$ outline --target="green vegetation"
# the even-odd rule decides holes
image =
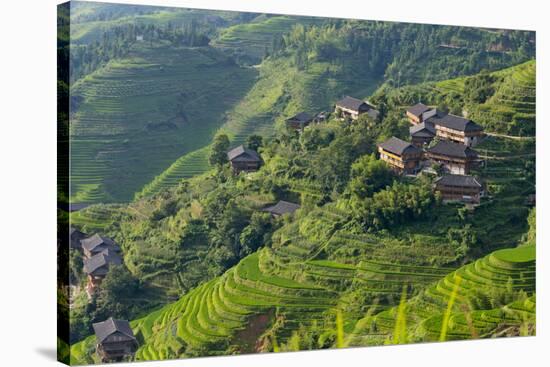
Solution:
[[[70,215],[70,223],[88,233],[98,232],[114,238],[123,250],[124,267],[114,267],[90,303],[82,292],[71,304],[71,363],[97,363],[90,325],[109,316],[129,319],[140,344],[135,360],[311,349],[535,334],[535,211],[525,204],[535,189],[535,66],[532,33],[344,20],[327,20],[293,17],[217,13],[210,25],[200,19],[200,11],[191,11],[185,27],[175,32],[172,19],[185,19],[182,14],[164,9],[150,9],[137,17],[146,40],[129,42],[122,54],[116,54],[109,39],[92,47],[106,47],[114,53],[94,66],[72,86],[72,201],[98,203]],[[432,190],[432,176],[397,176],[375,156],[377,143],[393,135],[408,140],[408,122],[403,109],[419,101],[468,116],[483,125],[489,136],[476,147],[484,163],[473,171],[486,182],[488,194],[474,210],[455,204],[444,205]],[[125,13],[84,7],[77,11],[82,22],[80,41],[96,37],[99,23],[115,34],[128,29]],[[330,114],[333,102],[345,94],[367,99],[381,112],[377,119],[364,114],[351,123]],[[227,161],[226,151],[242,143],[260,154],[264,163],[257,172],[234,175]],[[328,112],[325,122],[309,125],[301,134],[286,128],[283,120],[299,111]],[[301,204],[298,211],[275,218],[261,209],[280,200]],[[77,252],[72,251],[70,273],[75,283],[83,283]]]
[[[448,275],[438,282],[430,286],[421,294],[406,301],[405,305],[399,307],[406,316],[408,325],[405,332],[410,341],[421,341],[450,340],[509,335],[519,335],[520,327],[526,327],[529,333],[534,333],[535,313],[535,246],[528,246],[497,251]],[[399,309],[392,308],[372,317],[365,318],[358,323],[352,337],[352,345],[373,344],[380,343],[383,338],[393,332],[393,324],[398,317]],[[370,335],[373,329],[379,335],[375,338]]]
[[[242,144],[249,134],[272,135],[274,120],[279,127],[285,117],[302,110],[313,112],[331,109],[332,103],[343,94],[366,97],[378,87],[384,74],[387,85],[399,85],[420,80],[439,80],[450,76],[474,73],[483,68],[492,70],[528,59],[534,52],[530,45],[528,32],[493,33],[488,31],[450,27],[420,26],[373,22],[335,21],[301,17],[240,15],[217,11],[208,18],[205,12],[146,8],[141,14],[124,16],[121,9],[89,8],[80,4],[75,10],[76,24],[72,40],[78,43],[74,53],[73,80],[80,79],[73,87],[71,107],[75,111],[71,123],[73,169],[71,195],[74,202],[120,202],[142,197],[176,185],[178,180],[207,172],[207,145],[218,131],[229,136],[233,145]],[[531,119],[530,114],[509,117],[519,125]],[[259,67],[239,67],[235,63],[257,63],[263,59]],[[460,45],[460,50],[439,46],[435,53],[429,46]],[[421,47],[405,40],[414,38],[424,40]],[[466,68],[458,68],[466,59],[471,65]],[[213,50],[219,50],[229,55],[229,60]],[[90,59],[89,55],[101,55],[101,59]],[[136,35],[144,36],[144,41],[136,41]],[[441,68],[443,50],[446,67]],[[104,37],[90,36],[104,31]],[[407,71],[396,77],[395,70]],[[507,97],[503,90],[501,101]]]
[[[237,102],[251,84],[255,73],[252,69],[242,69],[212,48],[177,48],[161,43],[152,47],[142,44],[132,46],[127,57],[110,63],[76,83],[72,88],[74,110],[71,122],[71,182],[72,202],[102,202],[130,200],[135,192],[154,177],[155,172],[161,172],[182,155],[207,145],[223,119],[224,112]]]

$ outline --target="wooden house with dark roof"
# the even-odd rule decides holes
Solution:
[[[427,112],[433,110],[432,108],[425,105],[421,103],[417,103],[416,105],[409,107],[406,111],[406,115],[409,120],[411,124],[416,125],[421,123],[424,121],[423,117],[425,112]]]
[[[232,168],[234,173],[246,172],[250,172],[258,170],[262,162],[260,157],[257,152],[251,149],[246,148],[242,145],[241,145],[227,152],[227,156]]]
[[[345,96],[344,98],[336,102],[335,107],[335,114],[341,114],[343,118],[349,117],[353,120],[355,120],[362,114],[374,109],[374,107],[365,102],[365,101],[348,96]]]
[[[119,253],[114,251],[113,249],[108,248],[88,259],[84,259],[84,273],[86,273],[88,278],[87,290],[88,294],[92,294],[100,285],[107,274],[111,265],[122,265],[122,259]]]
[[[120,252],[120,248],[112,238],[104,237],[98,234],[94,234],[93,236],[80,240],[80,241],[85,257],[90,258],[95,255],[98,254],[107,249],[111,249],[115,252]]]
[[[429,122],[423,122],[416,125],[414,125],[409,128],[411,139],[411,143],[416,146],[420,148],[424,147],[424,146],[429,144],[433,140],[436,135],[435,127]]]
[[[436,130],[436,136],[442,139],[453,141],[467,146],[472,147],[478,144],[483,136],[483,129],[481,126],[470,120],[462,117],[450,114],[437,114],[425,120],[433,124]]]
[[[466,175],[444,175],[436,180],[434,184],[434,188],[436,192],[439,192],[442,198],[443,202],[461,202],[469,204],[479,204],[484,192],[484,185],[478,178]]]
[[[114,361],[121,361],[131,359],[134,355],[138,347],[138,342],[132,330],[128,321],[115,319],[112,318],[112,317],[102,322],[92,324],[96,339],[96,353],[100,358],[102,363]]]
[[[87,235],[79,230],[73,227],[70,227],[69,231],[70,241],[70,248],[78,250],[82,250],[81,242],[79,242],[87,236]]]
[[[380,155],[380,159],[384,161],[396,172],[408,174],[413,174],[417,172],[420,166],[420,162],[423,154],[422,150],[408,142],[402,140],[395,137],[393,137],[382,143],[378,144],[378,150]]]
[[[434,163],[441,164],[445,171],[452,174],[456,174],[467,175],[472,167],[478,163],[478,155],[476,151],[465,145],[449,141],[441,140],[437,144],[430,148],[426,149],[426,157]]]
[[[275,205],[264,208],[263,211],[270,213],[273,217],[277,217],[281,216],[285,214],[292,214],[301,207],[299,206],[301,205],[293,203],[280,200],[282,201],[277,202]]]
[[[314,119],[315,118],[306,112],[301,112],[285,120],[287,127],[294,130],[298,130],[300,131],[304,129],[304,127],[308,126]]]

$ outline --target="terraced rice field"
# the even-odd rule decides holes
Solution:
[[[75,212],[70,213],[69,216],[71,225],[77,226],[77,227],[82,229],[86,233],[92,234],[95,233],[104,233],[106,229],[112,225],[118,212],[127,209],[119,204],[108,204],[102,205],[94,205]]]
[[[237,332],[247,329],[249,319],[255,315],[272,315],[275,309],[282,313],[289,311],[296,316],[288,326],[289,330],[297,327],[301,323],[306,324],[315,320],[322,321],[322,313],[335,304],[335,293],[310,284],[295,281],[291,279],[263,274],[258,264],[258,254],[253,254],[242,261],[234,268],[217,278],[196,288],[177,302],[132,323],[133,328],[138,337],[144,341],[136,355],[137,360],[163,359],[181,356],[185,347],[190,346],[203,349],[210,355],[220,354],[232,343],[238,344],[240,340],[232,340]],[[78,351],[93,343],[93,336],[73,347],[76,352],[73,357],[78,359]]]
[[[345,70],[327,63],[313,63],[304,70],[300,71],[295,68],[286,60],[268,60],[257,68],[260,74],[254,85],[237,105],[227,112],[224,124],[219,128],[218,133],[228,134],[233,147],[243,143],[249,135],[258,134],[267,137],[272,136],[283,124],[285,118],[304,110],[313,113],[330,110],[333,102],[345,93],[360,96],[368,96],[379,86],[379,80],[360,71],[361,60],[351,60]],[[206,164],[209,151],[207,147],[178,158],[172,165],[136,194],[137,198],[154,194],[165,188],[172,187],[182,179],[206,172],[210,167]],[[309,191],[314,198],[320,196],[316,187],[306,187],[297,181],[292,190]]]
[[[494,332],[496,328],[502,325],[519,325],[528,320],[534,323],[535,311],[535,290],[536,258],[534,245],[496,251],[449,274],[426,289],[420,297],[413,298],[407,302],[406,315],[409,335],[425,341],[436,341],[440,338],[445,310],[453,293],[455,298],[446,334],[448,339],[469,339],[476,335],[482,337]],[[360,345],[366,341],[373,344],[380,343],[394,332],[398,308],[392,308],[359,323],[351,339],[353,345]],[[498,308],[473,310],[466,306],[468,299],[478,292],[494,292],[497,290],[509,292],[522,290],[530,297]],[[374,338],[369,335],[374,326],[380,337]]]
[[[229,51],[237,56],[244,57],[247,62],[254,63],[259,63],[265,55],[265,50],[271,51],[273,39],[291,30],[293,26],[299,23],[305,25],[323,21],[319,18],[305,17],[273,16],[261,15],[249,23],[239,24],[229,27],[223,30],[218,38],[213,41],[212,46]]]
[[[495,94],[484,103],[477,106],[469,112],[469,117],[478,122],[488,127],[487,131],[501,132],[524,136],[535,136],[536,76],[536,61],[531,61],[492,73],[503,80],[497,83]],[[444,93],[454,92],[462,94],[464,90],[464,84],[465,78],[458,78],[437,83],[435,89]]]
[[[135,44],[128,58],[110,64],[75,84],[72,90],[73,100],[73,113],[71,119],[71,196],[73,201],[86,203],[128,201],[132,199],[135,192],[186,153],[200,149],[210,142],[217,128],[223,124],[225,111],[238,102],[250,86],[256,73],[253,69],[245,69],[228,62],[225,56],[210,48],[176,48],[162,44],[151,47],[144,43]]]
[[[192,356],[194,351],[203,355],[225,354],[229,348],[243,353],[256,351],[256,341],[276,323],[281,325],[273,332],[279,342],[284,343],[301,327],[314,324],[327,330],[334,330],[336,309],[344,315],[347,345],[364,345],[383,344],[394,331],[397,305],[405,285],[409,294],[421,294],[407,301],[407,323],[410,334],[425,340],[437,340],[444,312],[458,277],[462,279],[458,290],[447,339],[471,338],[470,316],[480,337],[493,331],[504,322],[519,326],[518,318],[534,318],[534,296],[497,309],[475,310],[465,317],[460,306],[475,289],[524,290],[530,297],[535,289],[535,247],[524,247],[497,251],[473,263],[458,269],[429,265],[413,265],[412,263],[429,264],[430,257],[447,256],[452,257],[452,252],[441,243],[442,249],[427,245],[421,250],[415,245],[396,247],[408,259],[388,255],[384,241],[379,237],[349,233],[339,228],[339,224],[346,221],[347,214],[331,204],[287,225],[276,233],[272,248],[265,248],[247,257],[223,275],[193,289],[177,301],[131,324],[140,342],[140,348],[135,356],[137,360],[163,359]],[[74,346],[72,358],[80,363],[93,357],[93,336]],[[357,304],[352,296],[357,291],[369,296],[367,303]],[[377,310],[375,315],[364,318],[370,308]]]

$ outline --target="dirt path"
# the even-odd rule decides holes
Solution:
[[[508,139],[524,141],[531,140],[535,140],[536,137],[534,136],[514,136],[496,133],[486,132],[486,135],[490,136],[503,138]]]
[[[523,154],[508,156],[493,156],[483,155],[479,155],[480,158],[494,160],[507,160],[511,159],[524,158],[533,157],[537,154],[535,153],[525,153],[527,154]]]

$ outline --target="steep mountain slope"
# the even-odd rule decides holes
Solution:
[[[126,201],[132,198],[133,193],[183,154],[200,148],[209,142],[217,128],[222,124],[225,111],[238,102],[251,86],[256,74],[254,70],[239,67],[213,48],[175,48],[167,44],[157,44],[153,46],[143,43],[135,43],[126,58],[114,61],[72,86],[71,149],[71,196],[73,202],[95,202]]]
[[[281,37],[292,29],[292,27],[298,24],[305,25],[319,24],[325,21],[323,18],[287,16],[270,16],[262,14],[249,22],[230,26],[221,30],[219,36],[213,40],[212,45],[228,52],[234,56],[241,63],[251,65],[259,64],[263,58],[269,55],[272,51],[274,41]]]
[[[339,66],[326,62],[312,62],[308,69],[300,70],[284,57],[265,60],[257,69],[260,74],[254,86],[235,107],[227,112],[225,122],[217,131],[230,137],[232,146],[242,144],[249,135],[258,134],[268,137],[273,135],[277,128],[282,129],[284,119],[304,110],[313,113],[331,109],[331,104],[343,94],[350,94],[366,97],[378,87],[380,81],[370,73],[363,70],[364,66],[359,59],[350,61],[344,66]],[[172,165],[136,194],[137,198],[151,195],[169,187],[173,187],[182,179],[206,172],[210,168],[207,162],[209,148],[203,148],[178,158]]]
[[[323,261],[306,260],[317,249],[304,247],[302,240],[300,248],[287,243],[274,251],[265,250],[246,258],[225,274],[196,288],[178,301],[131,323],[142,345],[136,355],[136,360],[151,360],[202,355],[226,354],[228,350],[244,353],[269,349],[275,338],[280,343],[286,342],[299,328],[315,327],[327,331],[335,330],[335,315],[338,309],[346,316],[346,345],[367,345],[383,343],[394,332],[396,313],[394,308],[360,320],[354,327],[354,321],[367,311],[369,304],[362,304],[361,312],[354,313],[349,310],[358,308],[348,289],[356,288],[368,293],[371,299],[393,297],[398,300],[402,285],[408,283],[410,292],[417,285],[421,287],[444,275],[448,270],[441,268],[401,265],[379,262],[361,262],[357,265]],[[442,315],[453,291],[457,276],[462,279],[447,336],[454,339],[472,337],[460,306],[473,294],[487,294],[499,288],[511,300],[514,291],[520,290],[529,295],[534,291],[534,247],[527,247],[497,251],[444,277],[427,288],[425,292],[407,302],[406,315],[409,328],[408,341],[437,340],[441,331]],[[525,298],[497,310],[487,309],[473,310],[465,316],[472,317],[476,333],[481,337],[489,335],[504,323],[508,326],[531,322],[534,316],[534,298]],[[89,351],[93,343],[93,336],[72,347],[72,363],[92,362]],[[370,307],[385,307],[384,303]]]
[[[534,245],[510,249],[500,250],[461,268],[429,287],[420,295],[408,300],[399,308],[393,308],[359,321],[356,328],[350,337],[350,345],[381,344],[389,338],[403,342],[420,341],[436,341],[441,339],[444,322],[449,323],[445,330],[446,340],[469,339],[473,337],[485,337],[496,335],[507,328],[531,325],[535,324],[535,271],[536,263]],[[402,317],[406,322],[406,329],[400,330],[396,327],[398,317]],[[446,321],[445,310],[450,303],[451,312]],[[513,292],[524,292],[517,300]]]
[[[88,213],[101,219],[92,225],[103,225],[115,234],[132,259],[127,265],[146,280],[161,285],[163,275],[152,265],[174,260],[173,252],[163,244],[156,247],[143,235],[150,233],[156,244],[163,237],[174,237],[174,245],[196,253],[179,235],[191,224],[212,220],[203,216],[210,198],[206,194],[214,190],[234,192],[235,197],[222,199],[233,207],[245,201],[247,210],[256,211],[273,198],[262,189],[267,181],[288,186],[286,195],[302,202],[303,207],[294,218],[283,219],[265,247],[247,256],[220,276],[207,278],[177,301],[132,322],[141,344],[135,359],[144,360],[274,350],[276,343],[284,350],[307,349],[313,346],[296,346],[296,340],[314,338],[325,347],[336,346],[336,330],[343,330],[346,345],[369,345],[439,340],[444,329],[445,339],[534,334],[535,251],[533,246],[514,247],[523,240],[528,212],[525,201],[528,194],[534,193],[534,166],[530,165],[536,142],[530,137],[491,136],[476,148],[487,162],[475,172],[487,182],[490,196],[472,213],[455,206],[434,204],[428,208],[429,217],[394,224],[385,230],[364,229],[355,223],[348,193],[331,192],[329,198],[318,183],[309,180],[298,167],[314,168],[315,159],[326,147],[321,143],[314,151],[303,150],[305,135],[289,146],[269,145],[262,151],[267,162],[260,171],[245,178],[230,175],[218,183],[214,175],[197,176],[153,197],[136,201],[125,210],[120,206],[91,207],[79,213],[84,224]],[[384,93],[390,113],[404,114],[401,102],[420,96],[429,103],[439,104],[452,96],[466,102],[466,85],[468,78],[378,91],[374,99]],[[335,120],[310,129],[356,136],[379,134],[371,125],[360,122],[348,129]],[[493,81],[496,97],[519,75],[535,71],[532,62],[494,73],[500,77]],[[93,362],[93,336],[71,347],[71,358],[74,363]],[[275,91],[273,101],[281,98],[268,73],[263,75],[251,92],[265,102],[264,91]],[[298,92],[290,100],[305,104],[324,99]],[[493,105],[491,97],[482,103],[465,102],[469,110],[484,104]],[[297,105],[288,103],[280,107],[281,117]],[[292,80],[305,80],[307,74],[296,69]],[[521,100],[522,95],[508,89],[509,100]],[[235,140],[239,140],[238,127],[226,130]],[[415,186],[423,181],[403,179],[401,184]],[[273,60],[265,60],[274,70],[284,70]],[[535,77],[525,77],[523,88],[529,88]],[[185,269],[180,273],[165,274],[173,279],[185,275]],[[248,111],[262,103],[252,103],[242,111]],[[389,118],[379,125],[394,124]],[[445,311],[450,303],[452,308],[447,317]],[[522,108],[520,104],[510,104],[511,108]],[[198,243],[205,247],[206,240],[202,239]],[[265,89],[255,90],[265,82]],[[285,90],[296,93],[289,85]],[[179,203],[175,209],[169,203]]]

